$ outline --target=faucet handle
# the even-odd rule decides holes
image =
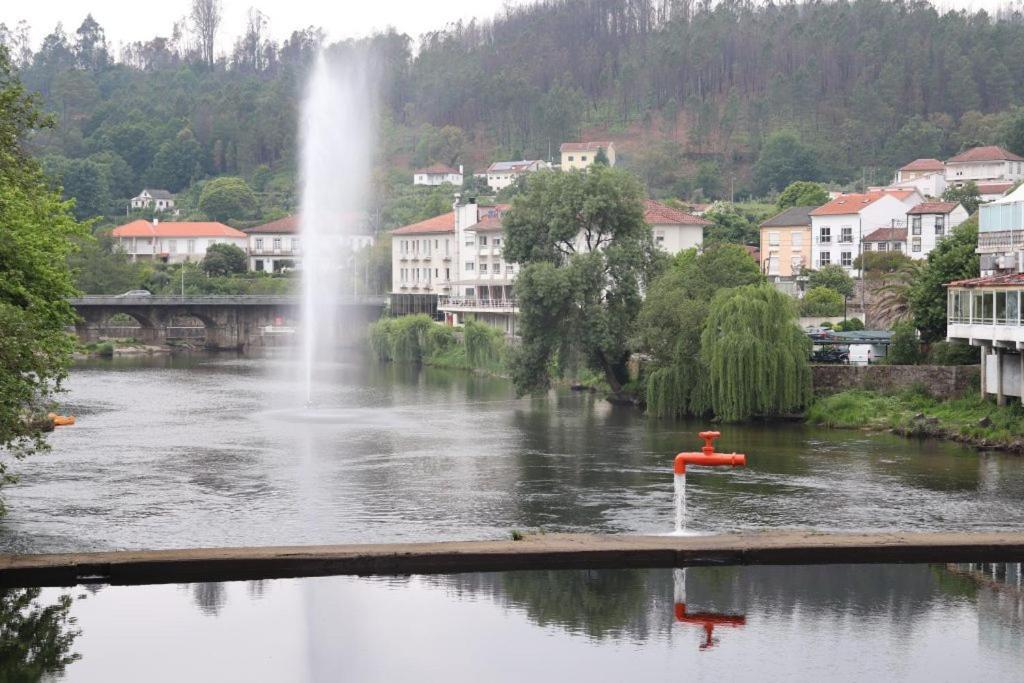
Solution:
[[[704,440],[705,444],[702,450],[705,454],[710,454],[714,452],[714,441],[722,435],[717,431],[703,431],[698,434],[699,437]]]

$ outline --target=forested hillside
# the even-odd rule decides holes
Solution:
[[[621,163],[638,171],[653,195],[697,198],[771,193],[797,177],[843,184],[884,181],[895,167],[918,156],[944,157],[973,144],[1002,143],[1021,153],[1024,119],[1017,107],[1024,97],[1024,17],[1019,13],[941,13],[926,3],[868,1],[764,5],[746,2],[692,3],[685,0],[548,0],[485,20],[456,25],[414,39],[391,31],[360,42],[335,43],[331,50],[371,49],[383,71],[381,153],[376,183],[380,227],[390,227],[446,204],[443,193],[408,189],[410,167],[437,160],[481,171],[492,159],[552,156],[560,142],[582,136],[616,140]],[[194,25],[167,26],[161,35],[114,50],[90,16],[70,35],[58,27],[35,52],[29,49],[24,27],[0,27],[0,33],[27,88],[39,91],[60,125],[33,143],[46,168],[76,200],[79,217],[124,214],[125,200],[145,185],[184,193],[183,205],[194,207],[201,181],[221,174],[247,179],[261,201],[249,221],[293,211],[297,108],[305,74],[324,39],[317,28],[296,31],[281,45],[267,39],[267,20],[255,10],[230,54],[212,55]]]

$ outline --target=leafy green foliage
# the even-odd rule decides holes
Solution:
[[[944,285],[955,280],[977,277],[980,271],[979,258],[975,251],[977,247],[978,224],[976,215],[958,226],[929,253],[927,263],[910,288],[909,299],[914,325],[920,332],[922,341],[931,342],[946,339],[947,294]]]
[[[787,186],[780,194],[777,201],[778,209],[785,209],[800,206],[819,206],[829,202],[829,196],[824,186],[816,182],[802,181],[795,181]]]
[[[543,172],[530,175],[525,194],[517,196],[504,218],[505,233],[504,258],[523,265],[515,285],[519,303],[521,345],[513,351],[510,362],[513,381],[520,392],[540,391],[550,386],[552,365],[578,352],[587,366],[604,373],[612,391],[618,392],[627,380],[628,345],[642,301],[642,293],[658,262],[649,227],[643,219],[642,188],[632,173],[597,165],[585,172]]]
[[[744,245],[755,245],[759,243],[760,236],[759,225],[760,216],[742,210],[734,204],[716,204],[702,216],[713,222],[712,226],[705,226],[704,233],[704,244],[730,243]]]
[[[978,365],[980,352],[978,347],[974,347],[967,344],[945,341],[938,341],[931,344],[928,351],[926,363],[930,365]]]
[[[236,177],[221,177],[204,184],[199,200],[199,209],[213,220],[223,222],[233,219],[245,218],[253,214],[256,203],[256,198],[244,179]]]
[[[755,415],[765,416],[789,413],[799,410],[809,402],[811,395],[811,373],[808,361],[811,348],[810,340],[797,324],[795,307],[791,298],[767,284],[746,286],[721,292],[712,303],[701,339],[701,355],[708,369],[712,411],[717,417],[729,421],[743,420]]]
[[[462,329],[461,341],[453,329],[437,323],[424,314],[379,320],[370,326],[369,345],[372,352],[381,361],[420,363],[438,366],[465,369],[483,369],[495,372],[502,371],[506,352],[506,345],[504,337],[499,330],[475,321],[468,321]]]
[[[756,189],[764,194],[782,190],[796,181],[814,181],[819,179],[820,175],[816,153],[812,148],[804,144],[795,133],[788,131],[778,131],[768,136],[761,150],[753,169]]]
[[[891,343],[888,349],[886,360],[888,364],[897,365],[915,365],[921,361],[921,352],[916,330],[912,324],[905,322],[900,322],[893,327],[893,335]]]
[[[43,423],[37,419],[65,377],[74,347],[73,338],[65,331],[76,319],[67,297],[77,294],[65,262],[74,248],[72,241],[88,234],[70,214],[70,205],[48,189],[38,165],[28,158],[21,145],[33,129],[45,124],[35,108],[34,102],[11,72],[6,49],[0,48],[0,395],[0,452],[19,458],[44,447]],[[9,481],[8,463],[0,461],[0,480]]]
[[[838,293],[842,296],[853,296],[855,285],[853,280],[847,273],[843,267],[837,264],[829,264],[810,272],[808,279],[808,285],[810,288],[821,287],[826,287]]]
[[[860,318],[854,317],[848,319],[833,326],[832,327],[833,330],[838,332],[843,331],[849,332],[850,331],[860,331],[865,329],[865,324]]]
[[[87,294],[118,294],[134,289],[140,289],[147,276],[147,266],[141,263],[133,263],[126,254],[114,249],[112,239],[107,235],[100,235],[95,238],[91,238],[79,240],[77,249],[69,256],[68,265],[74,276],[76,288]]]
[[[826,317],[842,315],[844,307],[844,300],[842,295],[829,287],[820,286],[810,288],[800,301],[800,315],[811,317]]]
[[[960,203],[970,215],[976,214],[980,201],[980,197],[978,187],[974,181],[969,181],[961,187],[950,186],[943,194],[942,197],[945,201],[956,202]]]
[[[208,247],[200,266],[205,273],[210,276],[222,276],[245,273],[247,269],[247,258],[244,250],[234,244],[218,243]]]

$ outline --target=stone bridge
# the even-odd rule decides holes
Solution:
[[[79,317],[75,331],[83,342],[100,340],[111,316],[125,314],[139,323],[139,339],[148,344],[164,344],[175,319],[190,317],[199,320],[205,328],[205,347],[212,349],[242,349],[263,344],[263,333],[268,328],[297,328],[301,303],[300,297],[276,295],[192,296],[147,296],[103,295],[74,298],[71,302]],[[339,299],[339,308],[345,309],[342,319],[350,323],[371,322],[379,317],[387,298],[383,296],[352,296]]]

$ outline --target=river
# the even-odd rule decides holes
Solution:
[[[183,355],[83,361],[71,372],[61,410],[78,415],[78,423],[51,435],[52,451],[16,464],[21,482],[4,490],[9,513],[0,523],[0,550],[23,552],[492,538],[523,530],[662,533],[673,527],[672,456],[680,450],[698,450],[701,422],[652,420],[630,407],[616,407],[591,394],[560,391],[541,398],[517,398],[507,381],[464,372],[379,363],[354,353],[317,369],[316,408],[302,408],[298,367],[286,356]],[[794,423],[723,425],[719,450],[746,452],[748,467],[735,470],[689,470],[689,528],[697,532],[810,527],[832,530],[963,530],[1024,529],[1024,458],[998,453],[983,453],[955,444],[852,431],[825,430]]]

